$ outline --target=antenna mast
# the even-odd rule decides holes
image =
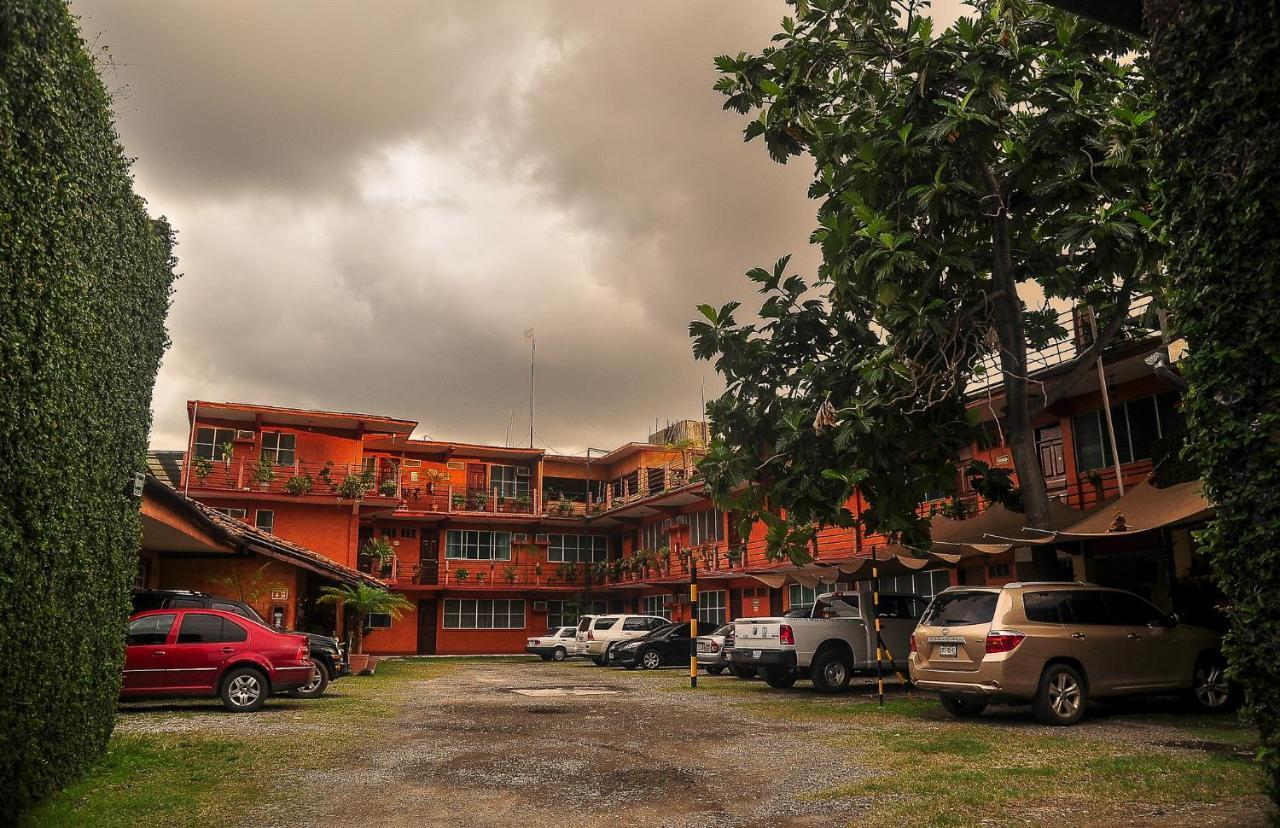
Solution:
[[[533,328],[525,331],[525,336],[530,342],[531,347],[530,364],[529,420],[529,448],[532,449],[534,445],[535,388],[535,377],[534,373],[536,349],[536,341]]]

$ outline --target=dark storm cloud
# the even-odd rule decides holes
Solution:
[[[711,60],[718,53],[762,48],[788,9],[775,0],[628,4],[554,0],[499,3],[156,3],[74,2],[87,41],[111,49],[106,82],[116,92],[119,129],[152,212],[168,214],[178,229],[181,279],[169,323],[173,342],[157,385],[154,446],[182,445],[187,436],[183,400],[196,397],[368,411],[415,418],[435,437],[501,442],[513,421],[517,438],[527,439],[528,346],[522,331],[534,327],[538,340],[538,431],[542,442],[559,450],[605,447],[644,436],[654,420],[698,415],[700,386],[717,391],[712,370],[691,358],[685,329],[698,301],[752,300],[742,271],[793,251],[799,268],[812,271],[813,254],[805,249],[814,207],[804,197],[810,166],[802,159],[784,168],[769,161],[760,144],[741,144],[742,118],[722,111]]]

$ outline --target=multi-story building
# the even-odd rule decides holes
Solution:
[[[195,501],[380,580],[410,600],[413,609],[400,618],[372,617],[364,644],[370,653],[518,653],[528,635],[570,622],[585,611],[629,611],[683,618],[695,610],[684,599],[692,566],[699,572],[698,620],[711,625],[732,618],[775,614],[812,599],[823,583],[838,582],[868,555],[892,559],[914,554],[857,528],[820,532],[817,566],[800,567],[767,559],[760,530],[739,536],[737,521],[713,507],[697,476],[696,464],[706,443],[705,425],[689,421],[605,453],[565,457],[533,449],[414,439],[411,419],[193,400],[187,405],[192,432],[175,485]],[[1084,381],[1036,420],[1036,439],[1052,496],[1071,510],[1085,510],[1116,496],[1118,475],[1132,489],[1150,474],[1156,448],[1180,427],[1176,390],[1154,374],[1143,358],[1163,348],[1158,336],[1141,334],[1108,351],[1106,374],[1117,451],[1113,457],[1098,380]],[[1133,587],[1157,598],[1169,598],[1173,578],[1191,574],[1190,542],[1173,540],[1168,522],[1152,531],[1063,545],[1079,575]],[[962,544],[969,554],[885,566],[886,588],[930,595],[952,583],[999,583],[1014,580],[1028,555],[1014,544],[983,544],[977,535]],[[953,517],[983,515],[986,506],[968,488],[964,465],[975,458],[999,468],[1012,466],[999,421],[1000,387],[976,388],[971,405],[985,421],[985,436],[961,457],[956,494],[921,507]],[[316,593],[299,589],[285,612],[301,625],[332,631],[343,622],[315,603]],[[1050,378],[1062,365],[1046,358],[1037,375]],[[390,558],[373,557],[368,550],[390,547]]]

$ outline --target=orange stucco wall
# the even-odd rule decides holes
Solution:
[[[202,557],[164,557],[157,560],[156,587],[163,589],[183,589],[200,591],[244,601],[254,607],[264,619],[271,620],[271,608],[277,605],[285,607],[285,628],[292,628],[296,625],[298,593],[303,584],[301,570],[282,562],[257,556],[241,557],[224,558]],[[273,601],[270,594],[273,589],[287,589],[287,599]]]

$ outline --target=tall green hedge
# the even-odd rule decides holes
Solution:
[[[1280,19],[1274,2],[1227,2],[1223,0],[1146,0],[1146,28],[1151,34],[1152,75],[1157,85],[1166,220],[1172,244],[1169,265],[1177,323],[1187,336],[1191,350],[1184,369],[1192,388],[1186,399],[1191,455],[1198,463],[1218,516],[1204,538],[1220,585],[1231,605],[1232,630],[1226,644],[1231,673],[1246,687],[1246,713],[1260,731],[1273,799],[1280,801],[1280,523]]]
[[[126,490],[127,478],[144,467],[153,383],[166,343],[165,321],[173,280],[172,237],[166,223],[152,221],[133,189],[128,165],[114,129],[109,98],[66,6],[57,0],[0,0],[0,401],[0,747],[0,823],[8,822],[26,805],[69,780],[103,753],[112,729],[121,672],[129,584],[136,565],[141,530],[137,504]]]

